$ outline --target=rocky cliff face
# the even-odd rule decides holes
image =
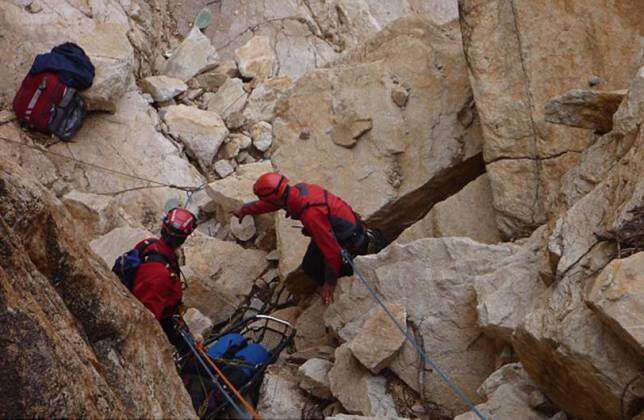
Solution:
[[[2,358],[0,369],[2,376],[0,414],[4,417],[46,417],[52,415],[71,417],[192,417],[194,413],[189,398],[174,371],[171,349],[157,323],[148,311],[132,299],[105,266],[78,237],[74,227],[74,220],[59,200],[43,187],[27,172],[3,158],[0,164],[0,205],[2,216],[0,221],[2,258],[0,273],[0,317],[3,327],[0,351]]]
[[[484,153],[487,171],[490,177],[499,227],[508,238],[526,236],[535,228],[544,223],[556,212],[554,202],[563,175],[578,164],[580,155],[593,141],[586,130],[573,130],[546,123],[544,119],[544,105],[551,98],[569,90],[592,86],[604,90],[624,89],[641,64],[642,52],[640,44],[642,7],[638,2],[627,2],[617,5],[607,1],[590,5],[583,1],[554,4],[547,1],[464,1],[459,2],[460,19],[472,85],[484,132]]]
[[[356,277],[341,278],[331,306],[324,306],[317,296],[292,298],[289,288],[307,243],[296,223],[280,214],[231,220],[230,211],[253,198],[252,183],[261,173],[277,169],[294,181],[317,182],[345,199],[372,225],[381,228],[392,243],[379,254],[356,258],[356,265],[396,318],[489,419],[620,419],[641,416],[643,336],[644,162],[643,148],[644,70],[642,66],[644,6],[641,1],[559,2],[512,0],[448,0],[220,1],[208,5],[214,20],[203,32],[190,23],[206,2],[17,0],[0,3],[0,169],[0,320],[3,326],[0,353],[0,417],[108,417],[183,418],[195,416],[189,398],[175,372],[170,347],[153,317],[121,286],[108,268],[116,256],[157,231],[161,213],[169,201],[198,212],[201,226],[184,246],[181,264],[190,286],[185,293],[192,333],[203,338],[212,325],[261,311],[291,321],[298,330],[294,343],[266,373],[257,408],[265,418],[477,418],[421,360]],[[98,69],[93,87],[84,93],[93,110],[72,143],[64,143],[22,130],[10,111],[10,101],[35,56],[68,39],[84,47]]]

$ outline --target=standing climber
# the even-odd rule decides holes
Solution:
[[[180,269],[177,258],[176,251],[196,228],[196,217],[190,212],[182,208],[174,208],[167,212],[162,221],[161,237],[147,239],[138,243],[134,249],[140,257],[140,263],[137,267],[131,283],[126,285],[140,302],[153,313],[155,317],[160,323],[170,342],[178,348],[182,347],[183,341],[175,330],[172,317],[179,313],[183,295]]]
[[[304,272],[316,281],[321,288],[321,296],[325,304],[330,304],[338,277],[354,274],[351,267],[342,260],[341,249],[346,249],[352,256],[363,255],[368,251],[370,241],[373,237],[373,232],[367,229],[359,217],[346,202],[319,186],[308,183],[300,183],[291,187],[287,178],[278,172],[262,174],[255,183],[253,189],[259,200],[245,204],[233,213],[239,220],[248,215],[256,215],[284,209],[288,217],[301,221],[303,225],[302,234],[312,237],[301,265]]]

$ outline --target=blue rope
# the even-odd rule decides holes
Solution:
[[[355,274],[365,286],[369,292],[404,336],[408,342],[412,345],[418,354],[434,369],[453,392],[458,397],[482,420],[488,420],[479,411],[469,399],[451,380],[447,374],[443,372],[441,368],[427,355],[409,334],[398,322],[393,315],[388,309],[384,303],[370,286],[359,270],[355,266],[349,253],[345,249],[341,249],[341,255],[344,260],[351,265]]]
[[[209,375],[219,390],[240,415],[242,418],[246,418],[247,413],[238,406],[225,390],[223,386],[219,382],[209,369],[201,357],[197,352],[192,343],[192,341],[180,327],[179,332],[184,340],[187,344],[191,351],[199,362]]]

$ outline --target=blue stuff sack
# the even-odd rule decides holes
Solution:
[[[240,360],[247,364],[254,366],[261,366],[269,360],[269,353],[264,346],[254,343],[249,343],[248,345],[236,353],[234,357],[235,359]],[[254,373],[254,370],[249,367],[240,368],[249,380]]]
[[[207,353],[211,358],[216,359],[224,358],[228,359],[233,357],[238,350],[246,346],[246,338],[237,333],[230,333],[221,337],[214,343],[207,348]]]
[[[119,278],[128,290],[132,291],[134,285],[134,281],[138,268],[142,263],[138,249],[132,249],[116,259],[114,264],[112,270]]]

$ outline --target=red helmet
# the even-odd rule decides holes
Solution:
[[[260,176],[255,183],[253,189],[254,193],[261,199],[268,201],[279,201],[283,197],[288,185],[289,179],[277,172],[272,172],[270,173],[266,173]]]
[[[183,208],[173,208],[165,215],[162,221],[162,228],[165,233],[175,236],[186,238],[188,236],[195,230],[197,224],[196,221],[196,217],[189,211]]]

